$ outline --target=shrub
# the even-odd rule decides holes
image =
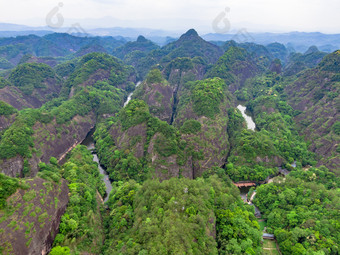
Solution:
[[[186,120],[183,124],[180,130],[183,134],[194,134],[200,131],[201,131],[201,123],[195,120]]]

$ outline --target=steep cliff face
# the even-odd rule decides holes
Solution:
[[[227,130],[229,121],[228,114],[228,110],[232,105],[232,95],[227,91],[227,87],[222,79],[216,78],[214,79],[208,79],[188,84],[179,91],[179,101],[176,114],[174,121],[174,126],[178,128],[181,132],[181,137],[194,152],[193,167],[194,177],[198,177],[205,171],[213,166],[217,166],[221,167],[224,164],[230,148],[229,138]]]
[[[144,155],[144,146],[146,145],[147,133],[147,125],[146,123],[142,123],[135,126],[133,126],[128,129],[124,131],[121,125],[120,124],[112,126],[110,130],[110,134],[112,137],[117,149],[123,151],[129,150],[136,158],[140,159],[145,156]]]
[[[68,194],[69,190],[66,181],[61,179],[59,183],[50,182],[38,177],[25,182],[29,185],[29,189],[20,189],[6,200],[8,205],[4,210],[0,211],[0,215],[2,219],[0,226],[1,230],[0,235],[0,242],[2,249],[2,254],[48,254],[52,246],[55,237],[58,232],[59,225],[61,216],[64,214],[69,199]]]
[[[202,80],[208,68],[208,65],[204,59],[205,58],[199,57],[190,58],[186,57],[178,57],[170,62],[164,69],[163,73],[170,84],[175,85],[179,85],[191,80]]]
[[[192,163],[191,156],[184,155],[184,152],[178,149],[177,141],[174,141],[162,133],[159,127],[154,130],[154,128],[150,126],[150,122],[143,122],[143,123],[130,127],[124,131],[121,124],[118,123],[112,126],[109,132],[115,145],[114,150],[124,153],[131,153],[140,164],[145,164],[144,167],[149,169],[148,175],[150,175],[161,180],[168,179],[172,177],[178,177],[183,176],[191,179],[193,178]],[[166,124],[163,124],[164,129],[171,127]],[[148,139],[148,134],[154,134]],[[159,122],[159,120],[154,119],[154,121]],[[173,133],[174,132],[170,132],[172,137]]]
[[[71,92],[70,97],[75,93],[81,90],[82,88],[90,86],[95,86],[100,89],[100,87],[105,85],[105,83],[112,86],[126,90],[132,90],[136,81],[137,74],[135,72],[134,68],[131,66],[124,65],[122,61],[114,57],[104,53],[96,53],[90,53],[82,57],[80,61],[76,65],[73,73],[68,77],[66,82],[66,86]],[[67,69],[67,66],[63,67]]]
[[[339,145],[339,130],[335,127],[339,124],[340,98],[339,93],[340,71],[339,67],[340,59],[340,51],[327,55],[317,68],[308,70],[303,73],[292,83],[286,87],[286,91],[289,96],[289,101],[294,109],[302,112],[294,118],[300,129],[300,134],[304,135],[306,140],[311,142],[310,149],[316,153],[318,157],[318,165],[325,165],[339,175],[340,164]]]
[[[178,132],[175,128],[167,123],[156,118],[151,115],[147,104],[142,100],[130,100],[128,105],[116,116],[99,125],[96,130],[95,136],[98,149],[98,154],[110,174],[110,178],[114,180],[124,180],[128,179],[143,180],[150,176],[164,180],[173,177],[185,176],[193,179],[191,159],[191,151],[187,147],[184,141],[182,141]]]
[[[17,109],[20,110],[24,108],[39,108],[50,99],[59,95],[61,88],[60,84],[56,84],[51,80],[48,84],[47,88],[40,89],[40,88],[36,89],[31,95],[27,95],[23,93],[20,89],[11,86],[0,89],[0,100],[5,102],[11,105]]]
[[[19,155],[18,156],[8,159],[4,159],[0,160],[1,166],[0,164],[0,168],[5,175],[12,177],[23,177],[24,158]]]
[[[164,69],[162,73],[156,69],[150,71],[145,80],[136,90],[133,95],[133,98],[142,99],[148,104],[151,114],[155,117],[172,124],[176,111],[178,100],[178,92],[185,83],[189,81],[199,80],[203,78],[207,69],[207,65],[202,58],[198,57],[192,58],[185,57],[183,58],[177,58],[171,61]]]
[[[149,107],[150,112],[153,116],[158,118],[169,123],[170,123],[173,111],[174,103],[174,96],[176,88],[172,86],[163,78],[161,72],[157,69],[153,69],[148,75],[146,79],[136,90],[133,95],[133,98],[141,99],[146,102]]]
[[[37,63],[26,63],[18,66],[12,71],[5,86],[0,86],[0,100],[5,102],[20,110],[25,107],[28,108],[38,108],[51,99],[59,96],[62,86],[62,82],[51,67],[45,64]]]
[[[146,102],[141,100],[133,100],[115,117],[107,121],[107,126],[100,127],[96,132],[96,137],[100,155],[111,173],[110,177],[114,180],[144,178],[140,176],[152,176],[162,180],[182,176],[192,179],[201,176],[203,172],[214,166],[219,167],[223,166],[230,149],[228,130],[228,110],[232,104],[232,97],[228,91],[227,87],[222,79],[218,78],[189,83],[179,91],[179,101],[178,110],[172,126],[153,117]]]
[[[75,146],[83,141],[90,130],[94,127],[96,120],[96,115],[92,112],[85,116],[81,116],[77,115],[72,118],[72,120],[64,124],[57,124],[55,120],[47,124],[44,124],[37,121],[33,127],[34,132],[33,136],[34,142],[32,157],[27,159],[27,163],[29,164],[29,176],[34,177],[38,171],[38,163],[43,162],[48,163],[51,156],[62,162],[68,152],[70,152]],[[25,158],[19,155],[14,157],[0,161],[0,170],[7,175],[12,177],[23,176]],[[27,175],[28,170],[27,168],[26,173]]]
[[[242,88],[246,80],[250,78],[254,77],[258,74],[264,71],[264,67],[265,68],[261,62],[261,58],[257,58],[253,56],[243,48],[234,47],[230,47],[219,59],[216,63],[207,73],[207,78],[219,77],[225,80],[226,84],[229,85],[229,91],[234,92]]]
[[[75,71],[70,74],[63,91],[64,96],[70,88],[70,99],[63,101],[63,96],[50,104],[46,104],[40,109],[27,109],[20,111],[16,120],[4,133],[0,142],[0,158],[4,159],[0,164],[0,169],[5,173],[11,176],[16,176],[19,171],[19,176],[35,176],[38,170],[37,166],[40,161],[48,163],[51,156],[55,157],[61,162],[67,153],[84,139],[89,131],[94,127],[98,116],[117,113],[123,103],[124,92],[121,88],[135,85],[128,80],[135,78],[133,68],[126,66],[114,57],[99,53],[85,55],[76,65]],[[56,75],[45,65],[37,64],[33,66],[25,64],[10,75],[13,82],[25,81],[22,88],[18,85],[24,94],[30,92],[34,95],[35,91],[44,89],[45,76]],[[38,78],[32,77],[31,68],[40,73]],[[0,107],[0,114],[6,108]],[[0,84],[5,84],[2,79]],[[34,81],[33,86],[29,81]]]
[[[165,180],[169,179],[173,177],[183,177],[191,179],[195,178],[195,174],[193,166],[193,160],[192,149],[186,145],[184,141],[178,137],[177,141],[172,137],[165,133],[159,131],[152,137],[148,146],[147,153],[147,158],[150,165],[151,171],[152,176],[161,180]]]
[[[9,116],[1,115],[0,116],[0,131],[1,131],[7,128],[15,121],[15,116],[17,115],[13,114]]]
[[[96,120],[96,115],[92,112],[85,116],[80,116],[78,115],[74,116],[70,122],[66,124],[58,124],[54,121],[46,125],[39,122],[36,123],[33,128],[35,132],[33,136],[34,137],[35,149],[37,151],[29,161],[31,168],[30,176],[35,176],[38,170],[37,166],[40,161],[47,163],[49,162],[50,157],[55,157],[62,163],[67,153],[71,151],[75,146],[79,144],[83,141],[90,130],[94,127]]]

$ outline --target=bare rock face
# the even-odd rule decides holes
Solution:
[[[338,73],[336,73],[338,66],[332,66],[336,61],[327,61],[327,57],[321,64],[322,68],[319,67],[305,71],[292,83],[284,89],[287,92],[290,105],[296,110],[302,111],[294,118],[299,128],[300,135],[304,136],[306,140],[310,142],[309,149],[316,153],[318,162],[317,166],[324,165],[336,174],[340,175],[340,159],[338,149],[339,134],[336,134],[334,126],[339,119],[339,102],[340,98],[339,94],[340,90],[338,84]],[[329,54],[329,58],[338,55],[335,53]]]
[[[149,107],[151,115],[158,118],[163,121],[165,121],[170,124],[172,123],[174,115],[176,112],[176,105],[179,99],[177,93],[186,82],[192,80],[199,80],[203,78],[208,66],[196,59],[194,60],[187,57],[185,58],[177,58],[170,62],[165,68],[162,73],[162,82],[149,82],[147,78],[135,91],[133,98],[141,99],[147,103]]]
[[[56,124],[55,120],[48,124],[44,124],[37,122],[34,126],[34,147],[37,152],[32,154],[32,158],[28,159],[28,162],[30,166],[30,176],[33,177],[37,174],[39,162],[43,162],[48,163],[51,157],[55,157],[62,163],[67,153],[71,151],[74,147],[83,141],[90,130],[94,127],[96,119],[95,114],[92,112],[86,116],[75,116],[70,122],[63,124]],[[21,155],[13,158],[0,161],[0,168],[4,174],[12,177],[23,176],[23,165],[24,161]]]
[[[37,150],[42,152],[40,156],[37,152],[29,161],[31,166],[31,176],[35,176],[38,170],[37,165],[40,161],[48,163],[51,157],[55,157],[62,163],[67,153],[71,151],[75,146],[79,144],[83,141],[90,130],[94,127],[96,119],[95,114],[92,112],[86,116],[76,116],[68,123],[60,125],[57,124],[53,121],[45,126],[39,122],[32,128],[35,130],[34,139],[35,147]],[[57,130],[62,130],[61,132]]]
[[[1,89],[0,90],[0,100],[5,102],[11,105],[15,108],[19,110],[26,108],[38,108],[48,101],[49,101],[50,97],[56,97],[60,92],[62,86],[60,82],[54,79],[48,78],[44,81],[45,88],[37,88],[29,95],[25,94],[18,88],[14,86],[7,86]]]
[[[25,190],[21,189],[8,198],[7,202],[8,206],[4,211],[1,211],[0,215],[5,220],[0,223],[0,227],[3,231],[0,234],[0,244],[3,249],[3,254],[26,254],[31,255],[44,254],[48,254],[52,246],[55,237],[58,232],[61,217],[64,213],[69,199],[68,196],[69,189],[65,180],[61,179],[59,183],[50,182],[40,178],[26,181],[31,187]],[[9,210],[10,212],[4,213]]]
[[[137,95],[138,93],[138,98],[143,100],[149,105],[150,112],[153,116],[158,118],[169,123],[171,119],[174,103],[174,89],[167,82],[161,83],[156,83],[148,84],[147,82],[143,82],[138,88]]]
[[[151,162],[150,163],[152,167],[155,171],[153,176],[159,179],[164,180],[169,179],[173,177],[183,177],[191,179],[195,177],[194,175],[192,157],[191,155],[185,155],[185,158],[181,164],[179,160],[180,159],[178,154],[174,154],[166,157],[160,154],[155,147],[155,143],[157,143],[157,139],[163,135],[159,133],[156,133],[151,140],[148,149],[148,155]]]
[[[222,167],[226,160],[230,147],[229,138],[227,130],[228,120],[226,119],[220,119],[219,123],[215,122],[214,124],[209,123],[210,121],[206,119],[202,118],[198,120],[202,125],[201,131],[195,134],[182,135],[182,138],[187,141],[187,144],[191,145],[197,153],[201,152],[202,156],[194,161],[193,169],[194,174],[194,178],[201,176],[203,172],[209,169],[214,166]]]
[[[134,156],[139,159],[143,157],[144,155],[144,145],[146,144],[147,128],[146,123],[142,123],[140,124],[132,127],[125,131],[123,131],[120,125],[115,126],[114,125],[110,131],[110,133],[114,140],[115,144],[118,147],[116,148],[123,151],[128,150],[132,151]]]
[[[181,131],[181,137],[192,150],[196,156],[193,159],[193,177],[195,178],[200,176],[207,170],[214,166],[222,167],[225,162],[230,149],[229,135],[227,130],[229,122],[228,114],[228,110],[232,105],[232,98],[229,92],[225,91],[217,106],[218,109],[213,116],[206,116],[195,111],[195,101],[192,94],[194,90],[183,87],[179,92],[179,102],[173,124],[176,127]],[[186,131],[183,130],[189,120],[200,126],[196,131],[191,127]],[[215,81],[207,80],[207,84],[212,83],[217,82]],[[195,88],[200,85],[196,83]]]
[[[4,174],[11,177],[21,177],[23,176],[22,172],[24,161],[22,157],[20,156],[15,156],[17,157],[2,160],[0,167],[0,169],[2,169]]]
[[[15,114],[8,116],[0,115],[0,131],[1,131],[7,128],[15,121],[15,117],[16,115]]]
[[[226,88],[222,79],[210,79],[209,80],[193,84],[203,91],[202,93],[206,95],[205,90],[210,86],[222,95],[213,104],[206,106],[210,109],[201,113],[201,108],[207,108],[203,105],[198,111],[193,92],[194,90],[189,87],[185,87],[179,91],[179,104],[177,109],[175,118],[172,117],[173,123],[165,123],[159,120],[161,115],[158,116],[151,112],[151,106],[157,103],[151,100],[157,89],[168,86],[167,82],[161,84],[144,82],[144,86],[139,87],[137,93],[137,99],[141,90],[147,94],[143,100],[132,100],[117,117],[112,123],[109,132],[110,136],[109,139],[113,139],[114,146],[111,150],[119,150],[121,154],[127,154],[132,152],[137,162],[143,165],[147,169],[150,176],[163,180],[173,177],[185,177],[191,179],[201,176],[205,171],[210,169],[215,166],[222,167],[230,150],[230,145],[228,132],[227,128],[229,123],[228,110],[232,106],[231,97]],[[166,111],[162,111],[165,115],[169,116]],[[126,130],[122,129],[125,124]],[[170,95],[166,101],[169,102]],[[136,124],[130,124],[136,121]],[[225,89],[225,93],[221,93]]]

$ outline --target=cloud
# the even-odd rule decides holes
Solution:
[[[340,19],[338,13],[340,9],[340,1],[335,0],[230,0],[126,0],[60,0],[65,5],[59,10],[65,19],[65,24],[77,20],[87,25],[100,27],[110,25],[101,23],[104,17],[109,17],[121,26],[127,26],[161,28],[182,30],[191,26],[212,33],[212,22],[227,6],[230,10],[226,15],[233,29],[246,25],[248,30],[253,31],[264,30],[273,31],[277,30],[284,31],[305,31],[340,32]],[[24,23],[28,25],[45,25],[45,17],[57,5],[59,1],[45,0],[16,0],[6,1],[2,0],[0,4],[0,22]]]

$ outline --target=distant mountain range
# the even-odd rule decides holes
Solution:
[[[340,48],[340,34],[325,34],[318,32],[309,32],[311,33],[303,32],[275,33],[248,33],[244,30],[245,31],[240,30],[240,31],[234,34],[207,34],[202,36],[205,40],[212,41],[217,41],[224,42],[228,40],[233,40],[241,42],[245,42],[246,41],[264,45],[271,43],[276,42],[282,43],[288,47],[293,47],[297,51],[301,52],[305,52],[311,45],[317,46],[321,51],[330,52],[334,51]]]
[[[234,40],[239,43],[248,42],[253,42],[264,45],[276,42],[283,43],[286,47],[291,48],[298,52],[304,52],[312,45],[317,46],[321,51],[332,52],[340,48],[340,34],[325,34],[318,32],[300,32],[278,33],[248,33],[245,29],[230,33],[222,34],[216,33],[212,33],[201,35],[203,39],[213,42],[218,45],[222,45],[225,41]],[[104,28],[84,29],[80,26],[68,27],[64,27],[57,29],[53,29],[49,27],[34,27],[22,25],[6,23],[0,23],[0,37],[13,37],[21,35],[27,35],[32,34],[40,36],[56,32],[61,33],[69,33],[78,35],[82,34],[88,36],[112,36],[118,39],[122,39],[128,41],[134,41],[140,35],[142,35],[161,46],[178,39],[181,33],[174,31],[161,30],[145,28],[126,28],[120,27]]]

